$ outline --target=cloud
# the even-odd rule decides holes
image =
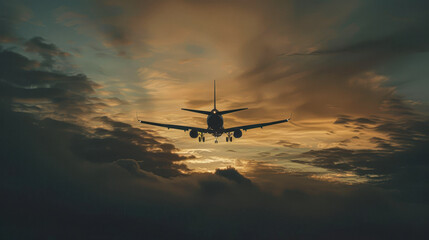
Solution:
[[[94,88],[100,86],[82,74],[71,75],[60,72],[52,72],[39,69],[40,63],[15,52],[4,50],[0,52],[0,63],[2,63],[2,67],[0,71],[2,98],[10,100],[15,99],[15,107],[20,107],[20,102],[26,103],[33,102],[32,104],[48,102],[48,104],[39,105],[40,108],[45,108],[42,113],[54,111],[64,116],[71,117],[86,113],[91,113],[96,109],[105,105],[101,102],[90,98],[90,94],[94,94]]]
[[[45,39],[41,37],[33,37],[33,38],[25,42],[25,50],[28,52],[34,52],[40,54],[40,56],[42,56],[44,60],[41,64],[41,65],[45,67],[52,68],[53,66],[54,61],[53,57],[67,57],[71,56],[70,53],[65,52],[60,50],[56,45],[47,43]]]
[[[83,237],[92,237],[131,239],[142,236],[160,239],[173,238],[232,238],[262,237],[271,239],[280,238],[306,238],[321,237],[332,238],[389,236],[394,237],[418,237],[426,234],[424,217],[429,210],[422,195],[408,187],[417,180],[423,185],[424,170],[398,185],[392,181],[411,177],[398,165],[389,169],[381,163],[377,173],[396,175],[391,182],[384,182],[383,188],[364,184],[351,186],[308,179],[308,175],[290,174],[276,166],[260,165],[250,174],[252,181],[233,168],[219,169],[213,174],[180,174],[184,167],[173,163],[184,158],[174,153],[176,147],[159,141],[149,133],[108,117],[96,117],[92,120],[101,123],[102,127],[93,128],[48,118],[38,119],[33,114],[13,111],[3,102],[1,109],[1,121],[0,154],[2,159],[1,178],[1,190],[4,196],[3,201],[9,206],[2,215],[6,228],[1,234],[18,238],[26,238],[28,234],[32,236],[47,236],[56,238]],[[356,159],[366,155],[355,156],[353,151],[325,151],[325,158],[334,155],[350,162],[338,170],[369,166]],[[321,157],[319,152],[311,152],[327,169],[333,164]],[[30,60],[7,52],[11,56],[21,59],[19,66],[33,66]],[[399,187],[409,190],[399,196],[387,189]],[[24,89],[28,86],[26,82],[18,82],[17,87]],[[379,131],[386,131],[394,126],[384,125]],[[394,226],[402,226],[391,233],[387,232]],[[77,86],[87,81],[73,81]],[[14,99],[11,91],[6,99]],[[10,85],[15,81],[7,80],[5,84]],[[411,200],[419,205],[409,204]],[[422,220],[416,222],[416,217]]]
[[[255,187],[249,188],[250,181],[242,176],[234,169],[219,169],[216,174],[196,174],[165,179],[145,171],[135,159],[119,159],[111,163],[92,163],[75,154],[70,145],[82,129],[78,126],[50,120],[40,121],[27,114],[2,110],[2,134],[0,138],[2,146],[1,190],[4,195],[3,201],[10,206],[2,213],[2,219],[7,219],[3,235],[24,238],[28,235],[64,238],[81,236],[90,237],[133,239],[143,236],[160,239],[174,238],[225,238],[237,239],[252,237],[274,239],[280,237],[306,238],[321,237],[331,238],[352,236],[360,238],[385,236],[394,237],[419,237],[427,234],[423,217],[429,212],[426,205],[410,205],[397,198],[394,193],[367,185],[348,186],[312,180],[304,176],[285,174],[265,174],[263,180],[269,185],[277,185],[278,196]],[[99,149],[97,156],[103,156],[104,149]],[[390,232],[393,226],[401,226]],[[93,144],[82,147],[92,148]]]
[[[298,148],[302,145],[298,143],[294,143],[286,140],[281,140],[277,142],[277,144],[282,145],[285,147],[294,148]]]
[[[116,160],[114,163],[122,167],[127,170],[131,173],[137,176],[145,179],[157,181],[157,176],[149,172],[147,172],[141,169],[139,164],[138,161],[137,161],[133,159],[118,159],[120,160]]]
[[[17,111],[27,111],[33,114],[37,113],[42,119],[38,124],[47,128],[61,129],[66,133],[71,133],[69,143],[70,151],[88,161],[100,163],[112,163],[122,159],[132,159],[143,171],[133,171],[144,175],[144,171],[150,171],[156,174],[168,177],[180,175],[182,170],[188,170],[184,164],[173,163],[192,157],[181,156],[173,152],[178,151],[174,145],[161,141],[166,139],[158,138],[145,131],[135,128],[128,124],[117,121],[105,116],[88,118],[92,115],[97,115],[96,110],[107,106],[102,99],[92,96],[99,85],[92,81],[82,74],[71,75],[57,71],[44,70],[39,63],[13,51],[3,50],[0,54],[0,62],[3,66],[0,70],[1,97],[4,108]],[[64,56],[67,55],[53,44],[46,44],[43,39],[35,37],[25,43],[26,51],[35,51],[49,57],[49,61],[54,64],[55,59],[50,57],[59,55]],[[91,121],[95,124],[102,122],[106,128],[101,127],[91,128],[89,122],[81,124],[83,119]],[[92,131],[92,137],[87,136]]]
[[[165,177],[169,177],[182,175],[181,170],[185,171],[189,170],[186,165],[175,163],[189,158],[172,152],[176,150],[174,145],[160,142],[152,135],[145,131],[131,126],[125,123],[114,121],[107,117],[100,117],[99,119],[113,128],[112,130],[101,128],[95,129],[95,136],[91,138],[81,135],[75,136],[71,144],[71,149],[75,154],[88,161],[99,163],[107,163],[116,162],[121,159],[133,159],[140,169],[152,172],[157,175]]]
[[[378,121],[378,119],[374,118],[373,119],[367,118],[362,118],[364,117],[358,118],[353,119],[348,116],[341,116],[337,118],[337,120],[333,123],[336,124],[347,124],[354,123],[360,125],[365,125],[369,124],[372,125],[377,123]]]
[[[370,142],[375,143],[378,149],[359,149],[331,148],[316,150],[311,150],[302,154],[302,157],[312,159],[310,160],[293,160],[297,162],[308,164],[344,173],[351,172],[359,175],[368,177],[369,180],[380,186],[387,186],[400,192],[405,195],[410,196],[409,201],[426,202],[429,198],[429,192],[425,191],[421,189],[424,176],[423,172],[427,171],[429,167],[428,163],[423,159],[427,159],[429,153],[424,146],[428,144],[429,140],[427,121],[415,120],[400,121],[378,120],[378,124],[374,127],[376,131],[387,134],[388,139],[377,137],[371,137]]]
[[[334,170],[347,172],[348,171],[355,171],[364,174],[368,172],[362,169],[371,168],[371,164],[373,164],[374,160],[381,157],[381,153],[375,152],[372,150],[353,150],[341,148],[327,148],[329,149],[315,150],[311,150],[302,154],[302,157],[311,157],[310,164],[327,169],[332,169]],[[306,161],[298,160],[293,161],[301,163],[306,163]]]
[[[230,167],[231,168],[221,169],[216,169],[215,173],[216,175],[224,177],[239,184],[247,185],[251,185],[251,181],[242,175],[235,169]]]

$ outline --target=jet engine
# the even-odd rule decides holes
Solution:
[[[195,130],[191,130],[189,134],[191,138],[197,138],[199,134],[198,135],[198,131],[194,129]]]
[[[233,134],[235,138],[240,138],[242,135],[242,131],[238,129],[239,130],[235,130]]]

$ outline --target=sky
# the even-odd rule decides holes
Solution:
[[[96,1],[17,1],[0,1],[0,138],[2,210],[0,227],[2,239],[300,239],[422,239],[429,233],[426,227],[429,223],[429,87],[427,63],[429,59],[429,4],[425,1],[362,1],[292,1],[195,1],[191,0],[161,1],[116,0]],[[217,145],[210,135],[203,144],[189,137],[189,132],[140,124],[136,119],[205,128],[205,116],[180,110],[186,108],[210,111],[213,107],[213,79],[217,85],[217,109],[224,110],[245,107],[250,109],[224,116],[225,128],[283,119],[293,115],[290,122],[243,132],[243,137],[228,143],[222,135]]]

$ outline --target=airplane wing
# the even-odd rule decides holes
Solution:
[[[287,119],[276,121],[265,123],[261,123],[257,124],[247,125],[236,127],[224,129],[224,132],[231,132],[237,130],[246,130],[256,128],[263,128],[261,127],[277,124],[287,122],[289,122],[290,118],[288,119]]]
[[[207,133],[211,133],[212,131],[208,129],[199,128],[187,126],[176,125],[166,124],[151,122],[146,121],[138,120],[140,123],[152,125],[163,127],[170,129],[170,128],[174,129],[185,130],[183,131],[193,130],[197,130],[198,132]]]

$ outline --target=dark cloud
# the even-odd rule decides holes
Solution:
[[[252,183],[234,169],[220,169],[214,174],[197,174],[185,177],[176,177],[169,180],[146,172],[135,159],[119,159],[111,163],[94,164],[75,155],[70,145],[83,130],[79,126],[51,120],[36,121],[30,114],[11,112],[2,109],[0,142],[3,146],[0,151],[2,160],[1,179],[2,202],[8,206],[2,213],[2,236],[18,239],[38,236],[67,239],[77,238],[135,239],[140,237],[162,239],[180,238],[197,239],[227,239],[264,238],[268,239],[289,238],[309,239],[314,238],[375,238],[387,236],[393,238],[420,237],[427,233],[424,216],[429,212],[426,205],[409,205],[388,191],[369,186],[348,186],[311,180],[306,177],[283,174],[273,174],[263,171],[257,173],[270,184],[288,183],[279,189],[281,193],[277,195],[262,191],[256,187],[247,187]],[[103,150],[97,152],[102,155]]]
[[[429,131],[429,125],[427,119],[423,116],[419,116],[418,118],[401,120],[399,119],[394,119],[387,121],[382,122],[381,124],[377,125],[375,129],[380,132],[389,135],[391,143],[397,143],[401,147],[409,147],[419,142],[427,140]]]
[[[342,116],[338,117],[334,123],[335,124],[347,124],[351,121],[353,120],[348,116]]]
[[[51,43],[47,43],[45,39],[41,37],[35,37],[25,42],[25,50],[28,52],[34,52],[40,54],[40,55],[44,60],[41,64],[45,67],[52,68],[54,63],[55,62],[54,57],[66,57],[70,56],[70,54],[61,50],[55,45]]]
[[[377,137],[373,137],[369,140],[371,141],[369,142],[376,143],[378,148],[389,150],[389,149],[391,150],[395,150],[394,147],[390,144],[389,144],[387,140]]]
[[[130,173],[142,178],[156,181],[157,179],[156,175],[153,174],[149,172],[145,171],[140,167],[139,162],[133,159],[118,159],[120,160],[116,160],[114,163],[122,167],[130,172]]]
[[[173,163],[190,158],[173,153],[176,149],[174,145],[160,142],[152,135],[145,131],[131,126],[125,123],[115,121],[107,117],[100,117],[99,119],[113,127],[113,130],[99,128],[95,129],[95,137],[89,138],[84,135],[79,135],[74,137],[71,146],[72,151],[77,155],[89,161],[97,163],[110,163],[115,162],[120,159],[133,159],[140,169],[152,172],[157,175],[167,177],[182,175],[181,170],[185,171],[189,169],[185,165]],[[140,172],[135,169],[134,172]]]
[[[224,177],[239,184],[247,185],[251,185],[252,184],[250,180],[246,178],[233,168],[229,167],[230,168],[222,169],[216,169],[215,173],[216,175]]]
[[[377,155],[378,153],[371,150],[351,150],[343,148],[328,148],[330,149],[316,150],[311,150],[302,154],[303,157],[311,157],[311,164],[320,167],[333,170],[342,171],[354,171],[358,172],[359,169],[362,174],[368,173],[360,168],[365,168],[369,167],[372,162],[374,158],[381,157]],[[303,163],[308,163],[300,160],[293,160],[296,162]]]
[[[392,189],[399,191],[401,196],[405,198],[410,197],[407,201],[414,202],[427,202],[429,199],[429,193],[424,186],[427,178],[425,172],[429,171],[429,162],[425,160],[429,158],[429,152],[427,147],[429,143],[429,126],[427,120],[398,120],[396,121],[379,121],[374,130],[387,135],[388,139],[377,137],[371,137],[370,142],[375,143],[378,149],[363,149],[359,150],[340,148],[333,148],[318,150],[311,150],[302,154],[302,157],[313,159],[308,161],[302,160],[294,160],[297,162],[316,166],[340,172],[353,172],[358,175],[365,176],[375,184],[382,186],[387,186]]]
[[[30,237],[44,237],[68,239],[77,238],[134,239],[143,237],[160,239],[183,238],[192,239],[295,238],[307,239],[318,238],[377,238],[381,237],[400,238],[406,237],[419,238],[427,234],[426,228],[428,207],[421,202],[417,205],[408,204],[408,197],[404,200],[389,191],[365,185],[349,186],[312,180],[306,177],[283,174],[268,169],[257,173],[269,185],[276,185],[281,194],[277,195],[249,186],[255,184],[233,169],[218,169],[215,174],[198,174],[174,177],[167,179],[153,174],[163,175],[169,167],[169,177],[174,169],[163,164],[170,159],[177,159],[174,154],[161,151],[150,153],[140,146],[137,151],[132,146],[156,145],[148,134],[108,118],[99,118],[112,129],[99,129],[95,135],[80,126],[50,119],[37,120],[31,114],[19,113],[1,108],[1,119],[0,155],[2,160],[1,181],[2,202],[8,206],[2,213],[2,236],[7,238],[22,239]],[[408,193],[415,197],[418,192],[410,189]]]
[[[17,53],[6,50],[0,51],[0,63],[2,66],[0,69],[0,79],[2,99],[8,100],[15,99],[17,105],[21,102],[29,103],[48,102],[51,109],[45,109],[45,111],[56,111],[67,116],[75,116],[80,114],[93,112],[96,109],[105,105],[105,104],[95,98],[90,98],[90,94],[94,93],[94,88],[99,86],[82,74],[71,75],[59,72],[52,72],[39,69],[40,64],[37,62]]]
[[[302,145],[301,144],[295,143],[285,140],[281,140],[277,142],[277,144],[282,145],[285,147],[294,148],[298,148]]]
[[[128,124],[119,122],[107,117],[93,119],[107,125],[106,129],[92,130],[78,125],[51,119],[38,120],[31,114],[15,112],[2,107],[0,123],[2,133],[0,137],[2,166],[1,171],[1,182],[2,202],[8,206],[2,214],[2,237],[18,239],[33,237],[46,237],[67,239],[78,238],[133,239],[144,237],[160,239],[183,238],[193,239],[294,238],[308,239],[315,238],[374,238],[385,237],[398,238],[409,237],[418,238],[427,234],[425,217],[429,210],[418,188],[410,188],[409,184],[400,181],[404,189],[408,189],[405,195],[367,185],[348,186],[312,180],[305,176],[283,174],[284,170],[261,164],[251,175],[264,179],[264,184],[272,186],[280,195],[264,191],[233,168],[218,169],[215,174],[195,174],[184,176],[178,172],[179,167],[172,166],[172,161],[182,159],[169,151],[171,146],[165,148],[149,134]],[[410,179],[409,173],[399,165],[385,171],[391,173],[398,170],[402,177]],[[424,186],[425,172],[421,170],[409,183],[417,181]],[[337,149],[333,153],[351,156],[353,153]],[[398,187],[397,183],[385,182],[385,188]],[[147,146],[160,149],[152,152],[148,151]],[[409,203],[408,194],[417,205]],[[169,180],[158,175],[170,176]]]
[[[70,75],[59,72],[40,70],[37,62],[15,52],[3,50],[0,54],[0,62],[2,66],[0,73],[2,99],[6,107],[18,110],[28,110],[41,116],[52,115],[51,111],[55,111],[54,118],[63,118],[67,116],[75,121],[92,113],[99,107],[104,105],[103,100],[91,97],[97,84],[91,81],[84,74]],[[102,122],[112,129],[97,128],[93,130],[92,138],[88,136],[91,130],[86,127],[49,118],[42,120],[38,124],[48,129],[53,128],[60,128],[65,132],[73,132],[70,136],[70,151],[88,161],[100,163],[112,163],[122,159],[133,159],[143,170],[167,177],[181,175],[180,170],[188,170],[184,164],[173,164],[186,158],[172,152],[177,150],[173,144],[159,142],[154,136],[145,131],[135,128],[128,124],[113,120],[108,117],[97,117],[92,120]],[[36,51],[54,55],[61,51],[53,45],[43,45]],[[142,171],[134,170],[141,175]],[[65,133],[59,133],[60,137]]]

